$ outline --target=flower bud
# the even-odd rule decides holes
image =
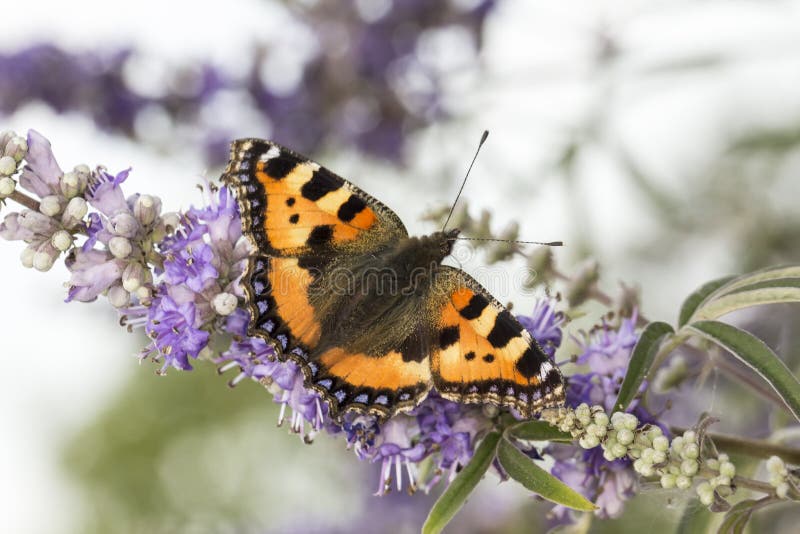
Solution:
[[[17,218],[17,221],[20,226],[37,234],[44,235],[50,235],[54,230],[54,225],[51,218],[36,211],[26,209],[21,212]]]
[[[130,241],[124,237],[114,237],[109,240],[108,246],[109,250],[114,257],[120,259],[127,258],[132,252],[133,248]]]
[[[780,474],[782,475],[785,470],[785,465],[783,461],[780,457],[776,456],[771,456],[766,463],[766,467],[768,472],[774,474]]]
[[[10,156],[18,162],[21,162],[24,158],[27,152],[28,146],[26,141],[23,137],[15,136],[8,141],[5,146],[4,153],[6,156]]]
[[[73,242],[73,238],[71,234],[64,230],[58,230],[52,235],[51,240],[52,245],[58,250],[62,252],[67,251],[71,247]]]
[[[17,166],[17,162],[13,157],[9,156],[2,156],[0,159],[0,175],[10,176],[15,173]]]
[[[683,490],[688,489],[692,483],[690,478],[684,475],[678,475],[676,478],[676,487]]]
[[[57,196],[53,195],[49,195],[42,198],[40,202],[39,211],[43,214],[49,217],[53,217],[57,215],[61,212],[61,204],[60,200]]]
[[[667,451],[669,447],[669,441],[666,437],[662,435],[663,436],[658,436],[653,439],[652,444],[653,448],[657,451]]]
[[[661,476],[660,482],[663,489],[673,489],[676,484],[676,476],[669,474],[665,474]]]
[[[11,178],[6,176],[1,178],[0,179],[0,199],[5,198],[11,195],[14,191],[16,186],[16,182]]]
[[[36,248],[31,246],[27,246],[22,252],[20,256],[21,261],[24,267],[29,268],[33,268],[33,259],[36,252]]]
[[[160,217],[165,227],[166,233],[169,234],[173,233],[180,225],[180,214],[173,212],[164,213],[164,214]]]
[[[59,252],[47,242],[44,245],[40,246],[34,254],[32,264],[35,269],[42,272],[48,271],[53,265],[58,256]]]
[[[119,308],[127,306],[130,302],[130,294],[122,286],[116,285],[108,289],[107,297],[112,306]]]
[[[140,302],[144,305],[149,305],[152,297],[152,293],[150,289],[145,286],[140,286],[136,291],[136,295]]]
[[[720,464],[719,472],[721,476],[732,478],[735,476],[736,470],[734,464],[730,462],[724,462]]]
[[[617,434],[617,440],[620,444],[625,445],[631,444],[634,440],[634,436],[633,432],[628,429],[624,428],[619,430]]]
[[[789,488],[789,486],[787,482],[783,482],[777,486],[776,489],[776,495],[781,499],[786,499],[788,494]]]
[[[139,262],[130,262],[123,271],[121,279],[122,279],[122,287],[127,291],[132,293],[138,290],[146,282],[145,269]]]
[[[63,175],[60,180],[60,188],[64,196],[69,199],[76,197],[82,193],[85,189],[87,184],[87,177],[74,171],[70,171]]]
[[[85,199],[81,197],[73,197],[68,203],[62,215],[62,224],[67,227],[70,228],[75,226],[81,222],[88,212],[88,205]]]
[[[691,476],[695,475],[697,472],[699,467],[697,461],[692,459],[686,459],[681,462],[681,471],[684,475]]]
[[[137,233],[139,229],[139,225],[136,219],[131,215],[127,213],[120,213],[110,218],[110,222],[112,230],[116,235],[128,238],[133,238]]]
[[[215,296],[212,302],[212,306],[217,313],[223,316],[229,315],[235,311],[238,305],[238,301],[237,297],[229,293],[223,292]]]
[[[142,226],[149,226],[155,221],[159,214],[161,205],[160,199],[159,198],[144,194],[138,197],[135,202],[133,208],[134,215]]]
[[[685,458],[693,460],[699,458],[699,446],[695,443],[688,443],[684,448],[682,455]]]
[[[620,458],[621,458],[627,455],[627,447],[624,445],[620,443],[615,443],[613,447],[612,448],[612,453],[613,451],[615,457]]]

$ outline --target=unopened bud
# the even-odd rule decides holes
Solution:
[[[27,246],[22,252],[20,256],[21,261],[24,267],[29,268],[33,268],[33,262],[34,256],[36,252],[36,248],[31,246]]]
[[[112,237],[109,241],[108,247],[112,255],[119,259],[127,258],[131,254],[133,249],[130,241],[124,237]]]
[[[109,288],[107,295],[108,300],[114,307],[119,308],[127,306],[130,302],[130,293],[120,286],[116,285]]]
[[[67,227],[73,227],[81,222],[88,212],[88,205],[85,199],[81,197],[73,197],[68,203],[62,216],[62,223]]]
[[[0,199],[5,198],[11,195],[14,191],[16,186],[16,182],[11,178],[6,176],[1,178],[0,179]]]
[[[231,314],[236,310],[238,303],[237,297],[229,293],[223,292],[215,296],[212,301],[212,305],[214,309],[219,315],[226,316]]]
[[[57,196],[53,195],[49,195],[42,198],[39,207],[39,211],[43,214],[49,217],[54,217],[61,212],[61,204],[60,200]]]
[[[6,143],[4,151],[4,154],[11,157],[18,162],[22,161],[27,153],[28,147],[26,140],[22,137],[16,136]]]
[[[51,240],[52,245],[58,250],[62,252],[66,251],[72,246],[73,240],[72,235],[68,232],[64,230],[59,230],[52,235]]]
[[[32,264],[34,268],[42,272],[48,271],[53,265],[57,256],[57,251],[49,247],[40,247],[33,256]]]
[[[122,274],[122,287],[127,291],[132,293],[139,289],[146,281],[145,276],[145,268],[138,262],[131,262],[124,270]]]
[[[15,173],[17,166],[17,162],[13,157],[9,156],[2,156],[0,159],[0,175],[10,176]]]
[[[69,199],[73,198],[81,193],[81,178],[75,171],[70,171],[63,175],[60,180],[60,188],[64,196]]]
[[[152,293],[150,289],[145,286],[140,286],[136,291],[136,295],[140,302],[144,305],[149,305],[150,301],[152,297]]]
[[[139,229],[139,225],[136,219],[131,215],[127,213],[119,213],[110,219],[112,230],[116,235],[128,238],[131,238],[135,236]]]
[[[141,225],[147,226],[153,223],[159,215],[161,203],[159,198],[144,194],[139,196],[134,203],[133,211],[134,215]]]

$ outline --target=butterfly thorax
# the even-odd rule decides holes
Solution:
[[[397,346],[415,333],[430,314],[431,302],[431,290],[440,271],[442,261],[450,254],[457,230],[438,232],[426,236],[404,238],[380,251],[352,258],[340,258],[320,276],[314,293],[317,318],[323,326],[324,337],[332,343],[365,353],[379,354],[387,347]]]

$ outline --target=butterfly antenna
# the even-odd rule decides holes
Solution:
[[[442,233],[446,229],[447,225],[453,214],[456,205],[464,188],[466,182],[472,168],[476,160],[481,148],[488,137],[489,133],[488,130],[485,130],[482,135],[474,156],[470,164],[457,195],[442,229]]]
[[[564,246],[563,241],[555,241],[545,242],[531,241],[511,240],[492,238],[482,238],[460,237],[454,238],[458,240],[483,241],[504,242],[509,243],[528,244],[532,244],[546,246],[550,246],[555,247]]]

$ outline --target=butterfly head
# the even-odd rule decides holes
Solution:
[[[461,231],[457,229],[452,229],[442,232],[437,232],[431,235],[431,239],[438,246],[442,259],[450,255],[454,244]]]

